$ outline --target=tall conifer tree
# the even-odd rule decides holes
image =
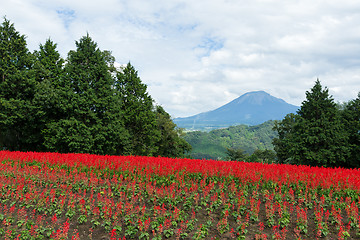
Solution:
[[[348,134],[343,123],[338,109],[333,99],[329,94],[327,88],[323,89],[319,80],[317,80],[314,86],[311,90],[306,92],[306,99],[297,113],[297,117],[292,119],[295,121],[289,125],[289,119],[285,118],[282,122],[278,123],[275,127],[279,134],[279,138],[274,139],[274,143],[279,159],[284,159],[284,155],[288,158],[288,162],[298,164],[329,167],[344,166],[346,162],[350,152],[348,144]],[[287,134],[282,134],[285,128]]]
[[[57,45],[49,39],[44,44],[40,44],[40,50],[34,52],[35,60],[33,68],[34,76],[36,83],[35,93],[33,103],[35,108],[34,115],[37,120],[33,126],[36,130],[32,136],[37,142],[37,151],[43,151],[47,150],[44,145],[44,139],[43,135],[46,130],[46,125],[61,118],[58,107],[61,100],[60,81],[63,76],[64,71],[63,67],[64,61],[57,50]]]
[[[352,100],[346,104],[345,103],[345,107],[343,111],[343,118],[345,123],[346,129],[349,134],[349,144],[350,150],[351,152],[348,160],[346,166],[348,167],[355,168],[359,168],[360,166],[360,93],[358,93],[358,95],[356,99]]]
[[[36,146],[32,137],[34,130],[33,126],[36,119],[34,115],[34,107],[32,101],[34,97],[35,89],[35,81],[32,70],[33,56],[28,50],[25,36],[20,34],[15,28],[13,24],[5,18],[0,28],[0,147],[12,150],[33,150]]]
[[[124,114],[124,120],[125,128],[129,131],[131,138],[130,148],[133,155],[152,155],[157,152],[158,148],[156,144],[161,133],[157,130],[156,121],[156,116],[154,110],[153,100],[147,91],[147,86],[143,84],[134,67],[129,62],[126,67],[122,68],[117,74],[117,79],[115,85],[115,89],[121,102],[122,110]]]

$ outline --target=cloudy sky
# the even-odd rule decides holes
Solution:
[[[91,0],[0,0],[0,16],[9,19],[20,33],[26,35],[29,49],[34,50],[49,37],[58,44],[58,49],[64,58],[70,50],[75,49],[75,42],[88,33],[102,50],[111,50],[118,63],[124,64],[130,61],[137,70],[143,82],[148,85],[149,94],[174,117],[183,117],[214,109],[250,91],[263,90],[292,104],[300,106],[305,97],[305,92],[312,87],[318,77],[323,86],[327,86],[336,101],[347,101],[355,98],[360,90],[360,2],[356,0],[213,0],[202,1],[186,0]]]

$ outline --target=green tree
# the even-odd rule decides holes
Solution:
[[[57,45],[58,44],[54,43],[50,38],[46,40],[45,44],[40,44],[39,49],[41,50],[33,52],[37,60],[34,65],[34,69],[36,72],[36,77],[38,82],[49,81],[55,84],[59,81],[59,79],[63,74],[64,70],[63,66],[65,62],[63,58],[61,58],[60,54],[57,50]]]
[[[360,166],[360,93],[359,91],[357,98],[353,100],[352,100],[346,104],[345,105],[343,109],[343,116],[345,127],[347,131],[349,134],[349,139],[350,155],[346,164],[347,167],[355,168],[359,168]]]
[[[130,146],[129,148],[132,155],[152,155],[157,153],[158,148],[155,144],[159,141],[160,133],[157,129],[156,116],[154,109],[153,100],[147,91],[147,86],[143,84],[134,67],[129,62],[126,67],[117,72],[115,86],[116,95],[121,103],[124,119],[124,126],[129,132],[130,136]]]
[[[249,162],[254,162],[269,163],[273,163],[277,162],[276,155],[276,153],[272,150],[267,149],[263,150],[257,149],[251,155],[248,159]]]
[[[33,115],[37,121],[32,125],[35,130],[32,136],[34,142],[36,142],[36,151],[42,151],[47,150],[44,145],[44,141],[43,133],[48,123],[60,119],[59,113],[57,106],[60,101],[59,81],[63,76],[64,71],[63,67],[64,61],[57,50],[57,45],[48,38],[44,45],[40,44],[40,50],[34,52],[35,60],[33,68],[34,76],[36,80],[35,93],[33,101],[34,107],[34,111]]]
[[[34,114],[34,107],[32,101],[34,97],[36,85],[32,70],[33,60],[33,56],[28,50],[25,36],[20,34],[15,28],[13,24],[5,18],[0,28],[0,148],[5,148],[11,150],[33,150],[36,146],[32,138],[34,131],[33,125],[36,120]]]
[[[296,140],[297,134],[295,131],[296,125],[299,121],[299,115],[292,113],[286,115],[282,121],[275,121],[274,125],[273,130],[277,131],[278,137],[274,138],[273,141],[274,149],[276,153],[277,157],[277,161],[280,163],[294,163],[293,156],[294,153],[292,151],[297,148],[296,144],[297,144]]]
[[[177,128],[175,123],[171,119],[170,115],[160,106],[156,106],[155,112],[156,114],[157,129],[160,131],[160,135],[159,140],[156,144],[157,148],[157,152],[153,155],[159,156],[168,157],[185,157],[187,153],[191,150],[191,145],[183,139],[184,135],[181,129]]]
[[[109,52],[103,52],[98,48],[96,43],[87,35],[81,38],[76,44],[77,49],[69,52],[66,65],[64,69],[65,73],[59,84],[59,89],[61,89],[59,102],[57,108],[62,116],[61,118],[47,124],[47,128],[44,132],[45,138],[45,145],[50,150],[64,152],[83,152],[101,154],[123,154],[127,153],[127,145],[128,133],[124,127],[122,118],[121,103],[113,91],[114,81],[109,64]]]
[[[227,148],[226,156],[227,154],[226,160],[235,161],[247,161],[249,157],[249,156],[243,149],[237,148],[238,149],[231,148]]]
[[[348,141],[348,135],[341,118],[340,112],[333,99],[329,94],[327,88],[323,89],[318,79],[311,90],[306,92],[306,99],[297,113],[297,116],[289,116],[275,126],[280,136],[273,141],[279,160],[282,161],[286,160],[291,163],[315,166],[333,167],[338,166],[344,166],[349,154]]]

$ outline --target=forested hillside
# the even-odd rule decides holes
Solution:
[[[227,156],[227,149],[241,149],[245,151],[245,153],[252,154],[257,149],[264,150],[266,149],[273,150],[272,139],[277,136],[276,132],[272,129],[274,125],[274,121],[268,121],[262,124],[254,126],[243,125],[233,126],[223,129],[219,129],[208,132],[195,131],[186,133],[185,139],[192,147],[191,156],[192,158],[207,159],[225,159]]]

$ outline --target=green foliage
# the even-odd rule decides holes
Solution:
[[[147,92],[147,86],[142,83],[135,69],[129,62],[126,67],[117,72],[115,86],[115,92],[116,96],[119,96],[119,101],[121,105],[121,109],[123,112],[124,125],[130,134],[130,150],[132,155],[152,155],[157,151],[157,147],[155,144],[159,138],[159,133],[156,129],[156,115],[153,109],[153,100]]]
[[[76,42],[77,49],[69,52],[66,65],[64,69],[65,73],[64,77],[60,79],[59,85],[59,89],[62,90],[59,94],[60,106],[54,107],[58,112],[58,116],[47,123],[47,127],[43,132],[45,136],[45,146],[51,150],[63,152],[83,152],[101,154],[116,154],[125,149],[125,145],[128,135],[121,120],[122,114],[119,106],[119,102],[113,92],[113,81],[111,73],[109,70],[107,59],[107,53],[101,52],[96,43],[87,35]]]
[[[226,151],[227,156],[226,160],[237,161],[247,161],[245,160],[249,157],[248,154],[245,153],[244,150],[240,149],[235,149],[227,148],[227,153]]]
[[[275,163],[277,162],[276,153],[272,150],[267,149],[263,150],[257,149],[250,155],[246,153],[245,152],[245,151],[239,148],[238,149],[234,149],[228,148],[226,153],[227,155],[226,160],[236,161],[251,162],[271,163]]]
[[[296,133],[294,131],[295,126],[298,121],[299,116],[296,114],[291,113],[287,115],[286,115],[284,119],[281,121],[275,121],[274,130],[278,131],[278,137],[273,139],[274,150],[275,150],[277,155],[279,163],[291,163],[292,161],[292,156],[290,150],[295,148],[296,142],[294,141]]]
[[[191,145],[183,139],[184,134],[182,129],[177,128],[171,119],[170,115],[160,106],[156,106],[155,112],[156,116],[157,128],[160,133],[160,137],[156,147],[158,147],[157,151],[154,155],[158,156],[171,157],[185,157],[187,153],[191,150]]]
[[[34,56],[35,56],[37,61],[34,63],[35,76],[38,82],[47,81],[45,80],[52,82],[56,85],[60,76],[64,73],[63,66],[65,61],[61,58],[60,54],[57,50],[57,44],[52,41],[51,39],[47,39],[45,44],[40,44],[40,50],[34,52]]]
[[[347,130],[349,134],[349,139],[350,155],[346,164],[347,167],[355,168],[359,168],[360,166],[360,131],[360,93],[359,91],[357,98],[345,104],[342,114],[344,121],[345,127]]]
[[[36,108],[36,121],[33,126],[35,127],[32,136],[35,140],[36,138],[37,148],[33,150],[47,150],[43,143],[44,143],[44,137],[43,132],[46,128],[46,123],[57,120],[61,117],[56,109],[56,107],[61,100],[59,96],[60,95],[59,86],[59,79],[63,77],[64,71],[63,67],[64,61],[57,50],[57,44],[53,43],[49,38],[44,45],[40,44],[40,50],[34,52],[35,59],[35,63],[33,67],[34,74],[36,81],[36,87],[33,102]]]
[[[0,139],[0,147],[12,150],[32,150],[33,146],[32,138],[33,124],[36,119],[34,106],[32,100],[34,96],[36,83],[31,70],[33,63],[33,58],[26,45],[25,36],[17,32],[13,24],[5,18],[0,28],[0,130],[1,134]]]
[[[333,99],[329,94],[327,88],[323,89],[318,79],[311,90],[306,92],[306,98],[297,114],[291,114],[286,116],[283,121],[276,123],[274,128],[280,136],[273,141],[280,162],[298,164],[329,167],[344,166],[349,154],[348,135],[341,117],[340,111],[337,107]]]
[[[276,153],[272,150],[266,149],[264,150],[256,149],[253,153],[247,160],[249,162],[253,162],[270,163],[275,163],[277,162]]]
[[[187,132],[184,138],[192,146],[192,150],[190,154],[192,158],[205,159],[227,159],[227,149],[243,149],[246,154],[252,154],[256,149],[263,150],[267,149],[271,150],[273,149],[272,140],[277,136],[276,132],[272,129],[274,125],[274,121],[268,121],[262,124],[254,126],[240,125],[223,129],[219,129],[208,132],[203,132],[197,131],[191,132]]]

